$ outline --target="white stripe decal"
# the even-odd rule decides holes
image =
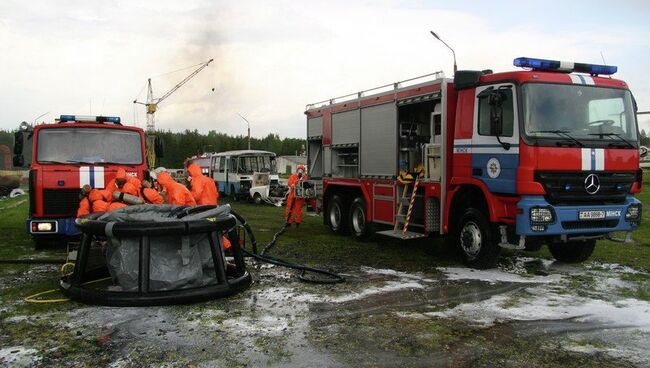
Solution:
[[[604,156],[604,149],[595,149],[595,170],[598,171],[602,171],[605,169],[604,166],[605,159]]]
[[[454,139],[454,145],[471,145],[472,143],[472,139]]]
[[[90,185],[90,175],[89,171],[90,171],[88,166],[81,166],[79,169],[79,186],[80,188],[84,186],[85,185]]]
[[[94,166],[94,173],[95,177],[94,178],[95,188],[103,189],[105,185],[104,171],[104,167],[100,166],[96,166],[95,168]]]
[[[582,163],[582,170],[584,171],[588,171],[592,169],[591,166],[591,149],[589,148],[583,148],[581,149]]]
[[[577,84],[583,84],[582,81],[578,75],[570,74],[569,75],[572,81],[572,83]]]
[[[587,75],[581,77],[584,79],[586,85],[593,85],[595,84],[593,78],[590,76],[585,76]]]

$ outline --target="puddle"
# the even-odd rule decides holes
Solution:
[[[251,289],[227,299],[186,306],[139,308],[80,307],[69,311],[43,312],[37,316],[14,315],[0,320],[0,326],[19,326],[23,329],[42,328],[44,322],[61,333],[54,342],[42,345],[37,349],[19,350],[26,359],[35,359],[63,346],[74,346],[79,339],[92,342],[93,349],[101,349],[102,364],[116,366],[144,365],[259,366],[281,367],[410,366],[489,366],[506,359],[502,365],[598,365],[603,366],[650,365],[646,346],[650,333],[650,301],[627,296],[623,291],[643,286],[647,273],[618,265],[590,263],[580,267],[521,257],[514,257],[495,270],[473,270],[451,267],[440,268],[431,273],[410,273],[396,270],[365,267],[343,270],[348,282],[340,285],[313,285],[298,282],[293,271],[271,266],[251,267],[255,281]],[[2,354],[16,346],[23,346],[21,336],[0,332]],[[69,352],[71,362],[85,352]]]

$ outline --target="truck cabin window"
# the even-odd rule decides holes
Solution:
[[[43,129],[38,133],[37,154],[37,160],[41,163],[74,163],[97,164],[102,163],[129,164],[140,164],[144,161],[141,146],[141,137],[137,132],[112,129],[82,128],[74,128]]]
[[[623,140],[636,144],[637,136],[637,130],[631,95],[628,90],[581,85],[568,85],[529,83],[522,87],[525,134],[529,137],[540,139],[537,143],[555,145],[554,141],[566,139],[567,135],[583,144],[618,144],[629,147]]]
[[[507,137],[513,137],[514,117],[514,113],[513,92],[511,88],[497,90],[503,95],[501,107],[502,112],[502,132],[498,136]],[[478,98],[478,131],[479,135],[488,136],[497,136],[496,132],[492,131],[491,116],[491,108],[499,108],[497,107],[491,107],[489,103],[489,96]]]

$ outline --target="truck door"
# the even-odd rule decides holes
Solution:
[[[519,161],[518,111],[516,101],[517,96],[515,86],[510,83],[503,83],[486,86],[476,87],[473,131],[471,152],[472,156],[472,176],[484,182],[492,193],[503,193],[514,194],[516,190],[516,173]]]

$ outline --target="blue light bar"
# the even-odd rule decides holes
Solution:
[[[595,64],[579,63],[551,60],[531,58],[523,57],[514,59],[514,66],[525,68],[530,68],[535,70],[557,72],[576,72],[587,73],[593,75],[611,75],[617,73],[617,66],[599,65]]]
[[[121,121],[120,117],[102,116],[96,116],[74,115],[60,115],[59,122],[69,122],[73,121],[82,122],[103,122],[117,124],[121,125]]]

